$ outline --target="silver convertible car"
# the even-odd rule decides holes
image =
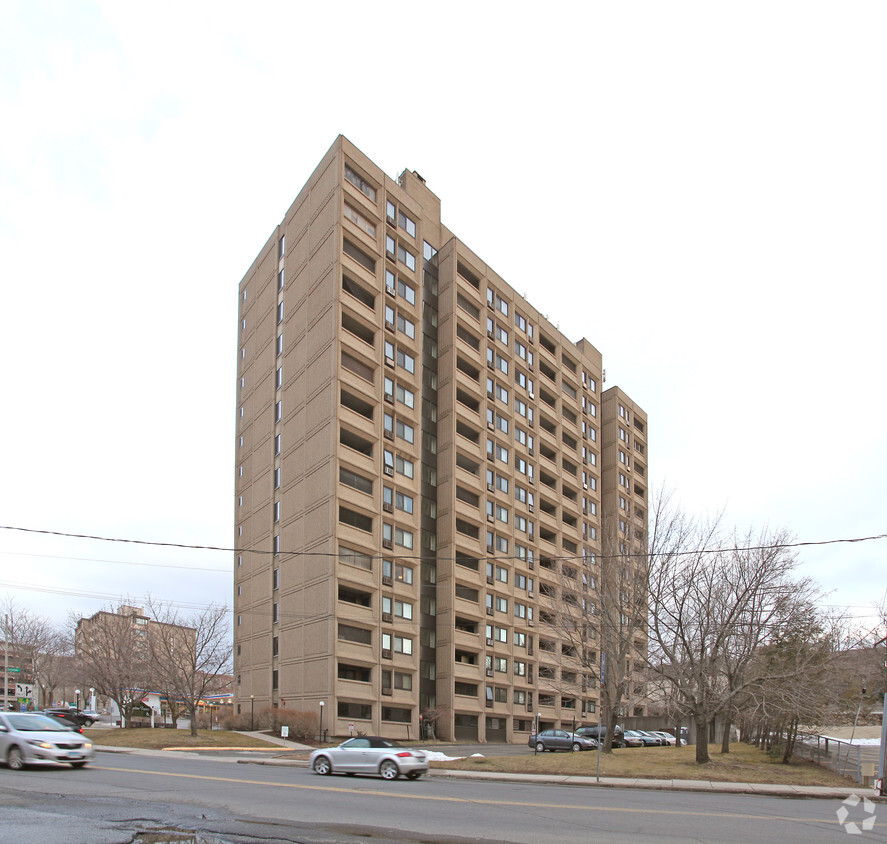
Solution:
[[[335,747],[315,750],[309,757],[309,765],[315,773],[325,775],[336,773],[379,775],[385,779],[395,779],[402,774],[409,779],[416,779],[428,771],[428,762],[424,751],[400,747],[390,740],[373,736],[363,736],[349,739]]]
[[[13,770],[21,770],[26,764],[44,764],[67,763],[79,768],[93,759],[95,754],[92,742],[57,719],[38,713],[0,713],[0,760]]]

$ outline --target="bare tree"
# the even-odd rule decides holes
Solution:
[[[803,659],[769,664],[759,658],[763,648],[773,643],[796,621],[801,607],[811,608],[817,591],[810,581],[793,579],[796,557],[787,546],[789,538],[783,530],[727,539],[719,518],[709,522],[693,522],[684,516],[660,511],[655,516],[666,528],[657,543],[651,545],[649,587],[652,644],[655,653],[650,666],[695,721],[697,735],[696,762],[709,762],[708,730],[717,715],[728,715],[746,692],[766,679],[790,679],[803,673]]]
[[[604,520],[601,532],[603,552],[598,559],[590,553],[577,562],[540,559],[540,570],[547,568],[556,574],[557,585],[540,579],[540,628],[554,635],[547,645],[540,632],[540,651],[546,651],[547,662],[539,668],[540,687],[553,691],[574,705],[578,698],[585,710],[589,691],[600,688],[599,703],[605,716],[606,730],[603,752],[610,752],[616,725],[621,713],[646,692],[643,687],[647,645],[647,582],[646,555],[632,552],[633,546],[623,534],[609,528],[608,520]],[[646,538],[642,537],[637,541],[645,548]]]
[[[5,619],[5,628],[12,665],[21,669],[22,680],[35,685],[41,690],[40,698],[44,706],[51,703],[62,666],[61,657],[69,652],[68,641],[62,632],[50,620],[20,607],[10,595],[0,606],[0,613]]]
[[[171,605],[149,600],[148,604],[158,623],[151,626],[150,649],[152,660],[157,668],[158,681],[166,692],[168,701],[175,699],[190,716],[191,736],[197,735],[199,705],[203,698],[219,689],[221,677],[230,672],[232,649],[228,608],[218,605],[211,605],[189,617],[185,617]]]
[[[121,715],[121,726],[126,726],[131,719],[133,711],[139,704],[144,691],[151,688],[156,674],[152,665],[148,639],[148,620],[139,609],[123,603],[101,610],[89,618],[72,617],[71,622],[74,631],[75,653],[79,673],[99,695],[109,698],[115,702]]]

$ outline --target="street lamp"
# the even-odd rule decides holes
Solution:
[[[323,740],[323,714],[325,702],[321,700],[319,703],[320,711],[319,741],[322,742]]]
[[[79,711],[80,707],[80,696],[81,692],[79,688],[75,690],[76,703],[76,707]]]
[[[89,690],[90,694],[90,699],[89,708],[92,712],[96,710],[95,697],[95,689],[91,686]]]
[[[254,710],[254,704],[255,696],[251,694],[250,697],[250,701],[251,705],[250,710],[250,725],[251,723],[250,730],[253,731],[254,729],[254,716],[253,718]]]

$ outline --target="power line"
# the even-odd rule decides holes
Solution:
[[[33,557],[48,559],[59,559],[71,561],[79,561],[128,565],[171,568],[199,572],[231,573],[231,568],[210,568],[175,564],[94,558],[74,557],[67,555],[40,554],[28,552],[0,551],[0,554],[10,556]]]
[[[245,553],[288,556],[307,556],[339,558],[343,555],[334,552],[273,550],[166,542],[123,538],[0,525],[0,529],[25,533],[109,542],[193,550],[209,550],[240,554]],[[887,533],[868,536],[822,540],[789,542],[747,546],[731,546],[709,549],[669,552],[671,556],[680,556],[783,549],[858,543],[887,539]],[[395,558],[403,560],[436,560],[457,561],[468,556],[442,557],[435,555],[380,554],[376,555],[364,555],[372,559]],[[644,558],[660,556],[659,552],[647,553],[643,552],[625,553],[608,555],[592,552],[592,556],[598,559],[617,558]],[[545,555],[548,560],[578,560],[585,559],[584,555]],[[521,559],[512,555],[495,555],[471,559],[495,561]]]

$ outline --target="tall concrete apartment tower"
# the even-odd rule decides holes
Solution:
[[[393,180],[341,135],[332,145],[242,280],[239,293],[235,530],[235,700],[240,713],[278,707],[316,712],[331,736],[360,731],[409,740],[432,724],[439,738],[524,741],[536,716],[545,727],[597,719],[598,690],[592,680],[577,693],[568,689],[570,648],[545,621],[544,603],[562,599],[564,577],[594,587],[602,519],[609,510],[632,546],[642,549],[646,530],[646,415],[618,389],[603,391],[602,355],[586,340],[571,342],[441,223],[440,201],[415,171]]]

